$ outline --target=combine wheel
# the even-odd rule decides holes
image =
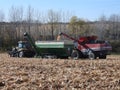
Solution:
[[[79,59],[79,52],[77,50],[73,50],[71,56],[72,58],[76,60]]]
[[[96,59],[96,56],[95,55],[91,50],[88,55],[88,58],[91,60]]]
[[[18,56],[21,58],[24,57],[24,52],[22,51],[20,51]]]

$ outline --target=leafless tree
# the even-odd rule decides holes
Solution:
[[[103,15],[99,18],[99,21],[95,23],[96,31],[96,33],[99,38],[100,39],[104,39],[105,36],[106,26],[107,28],[106,24],[107,26],[106,21],[106,17],[107,16]]]
[[[28,32],[31,36],[31,34],[30,31],[31,33],[31,26],[33,22],[34,18],[34,9],[29,5],[27,9],[27,14],[26,12],[27,16],[26,18],[27,20]]]
[[[34,36],[35,40],[40,39],[40,37],[42,33],[41,30],[42,32],[41,28],[43,21],[42,17],[42,13],[38,10],[36,11],[35,12],[35,16],[34,20],[35,18],[34,24],[35,22],[35,29],[32,33],[35,37]]]
[[[22,7],[18,7],[12,6],[9,11],[9,21],[12,22],[19,22],[23,21],[23,7],[21,6]]]
[[[3,22],[5,18],[5,14],[4,14],[3,10],[0,10],[0,22]]]
[[[49,10],[48,13],[48,23],[50,26],[52,39],[54,39],[54,34],[57,27],[58,30],[57,26],[60,20],[59,15],[59,13],[52,10]]]
[[[21,30],[23,18],[23,7],[21,6],[22,7],[18,7],[12,6],[9,11],[9,21],[12,22],[11,33],[12,36],[17,36],[13,38],[19,40],[21,35],[22,30],[21,32]]]
[[[72,12],[68,11],[61,11],[61,30],[59,31],[66,33],[71,34],[70,30],[69,29],[69,24],[72,17],[74,16]],[[66,39],[64,36],[63,39]]]
[[[117,40],[120,38],[120,16],[115,14],[114,14],[110,16],[109,20],[110,24],[109,22],[109,27],[110,33],[112,37],[112,39]]]
[[[11,24],[9,28],[9,31],[6,32],[10,32],[5,34],[9,34],[10,39],[11,37],[11,42],[12,44],[15,40],[13,39],[17,39],[17,29],[16,31],[18,18],[17,8],[14,6],[12,6],[9,11],[9,20]]]
[[[4,22],[5,16],[4,12],[2,11],[4,10],[0,10],[0,48],[2,46],[4,37],[4,26],[5,26],[3,22]]]

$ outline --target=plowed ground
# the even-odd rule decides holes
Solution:
[[[111,55],[106,58],[108,59],[102,60],[103,59],[91,60],[86,59],[82,60],[76,60],[52,59],[29,58],[16,58],[10,57],[6,54],[0,54],[0,90],[120,90],[120,55]]]

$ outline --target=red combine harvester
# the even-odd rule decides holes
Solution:
[[[99,59],[106,59],[106,55],[107,57],[108,53],[109,55],[112,49],[111,45],[106,41],[97,40],[97,36],[90,36],[84,37],[80,37],[78,40],[72,37],[71,37],[68,35],[64,33],[60,33],[59,35],[59,39],[61,35],[62,35],[74,41],[74,48],[72,52],[71,57],[75,59],[83,58],[87,58],[86,57],[90,59],[97,59],[95,58],[99,57]]]

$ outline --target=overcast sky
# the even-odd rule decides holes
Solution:
[[[77,17],[82,18],[94,21],[95,20],[97,20],[101,15],[105,15],[109,17],[112,14],[120,14],[120,0],[0,0],[0,10],[1,10],[6,14],[4,15],[8,14],[9,10],[10,10],[11,6],[15,6],[17,7],[21,6],[26,9],[29,5],[33,8],[36,9],[38,9],[40,11],[46,11],[50,9],[55,10],[59,10],[57,11],[61,10],[65,12],[69,11],[74,13],[74,15],[79,16]]]

